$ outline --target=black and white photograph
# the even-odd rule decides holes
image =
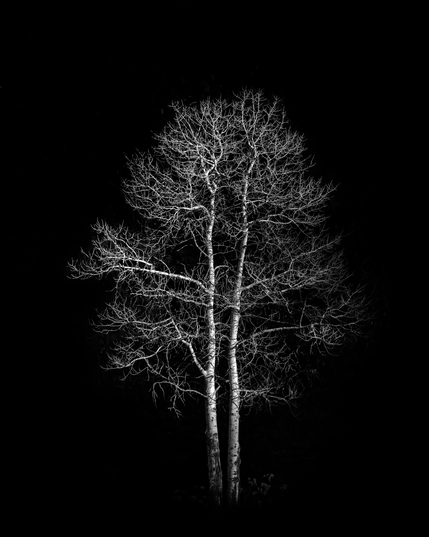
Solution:
[[[39,529],[47,534],[108,530],[124,535],[170,533],[232,535],[242,531],[274,535],[310,535],[316,530],[341,535],[387,534],[401,522],[402,466],[397,457],[405,437],[404,387],[397,380],[405,368],[395,327],[398,296],[405,291],[396,278],[402,223],[398,205],[402,195],[397,186],[403,151],[401,72],[408,59],[396,7],[359,2],[196,2],[184,1],[100,6],[40,6],[2,21],[2,69],[0,81],[2,182],[4,189],[6,243],[2,253],[7,307],[4,329],[3,373],[6,512],[17,534]]]

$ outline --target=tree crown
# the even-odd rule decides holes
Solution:
[[[123,226],[113,227],[103,222],[96,222],[93,249],[79,264],[71,263],[75,277],[114,275],[115,299],[100,316],[99,330],[120,335],[109,357],[109,368],[126,368],[131,372],[144,372],[153,379],[155,387],[169,385],[174,403],[185,394],[206,396],[199,386],[202,379],[215,374],[219,390],[228,383],[229,361],[223,358],[232,353],[237,357],[242,404],[289,402],[299,395],[299,376],[303,369],[301,357],[312,353],[332,353],[349,337],[358,334],[365,315],[365,301],[362,290],[351,287],[339,244],[340,236],[331,237],[326,230],[326,206],[335,189],[334,185],[309,176],[310,161],[305,157],[304,137],[292,131],[279,100],[268,101],[261,92],[244,90],[232,101],[206,99],[195,107],[173,102],[174,118],[157,137],[154,151],[136,154],[128,163],[130,176],[122,182],[126,201],[139,214],[142,227],[135,233]]]

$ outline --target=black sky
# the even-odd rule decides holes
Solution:
[[[41,243],[50,242],[48,250],[61,243],[66,255],[76,252],[75,239],[79,243],[87,234],[88,223],[101,216],[122,216],[123,205],[118,188],[121,175],[125,174],[125,157],[149,146],[152,132],[162,128],[171,100],[182,99],[193,102],[209,95],[228,94],[245,86],[263,89],[267,94],[281,97],[294,127],[306,135],[310,152],[315,156],[320,174],[339,183],[355,202],[369,203],[372,214],[381,210],[380,201],[387,196],[386,182],[391,166],[388,155],[399,151],[399,142],[395,134],[395,117],[390,110],[394,107],[399,45],[388,15],[380,9],[366,10],[361,4],[353,3],[339,11],[335,6],[314,8],[310,3],[286,10],[281,18],[269,4],[266,10],[209,8],[195,12],[190,2],[177,2],[171,12],[165,13],[164,7],[154,8],[120,19],[96,19],[74,14],[23,28],[7,46],[12,69],[2,88],[3,106],[12,119],[10,138],[14,168],[13,188],[18,184],[22,200],[20,204],[26,217],[36,223]]]
[[[46,14],[38,12],[10,33],[3,53],[5,60],[0,92],[3,122],[7,127],[2,159],[9,169],[5,182],[10,281],[11,332],[14,341],[13,374],[8,381],[11,409],[23,401],[28,409],[41,398],[45,412],[88,389],[91,377],[82,345],[82,325],[104,298],[95,286],[67,280],[67,261],[90,243],[90,226],[98,217],[117,223],[129,215],[120,193],[120,180],[126,173],[126,157],[151,145],[151,133],[162,129],[171,100],[197,101],[208,96],[228,95],[247,86],[282,98],[293,128],[305,134],[309,151],[316,158],[316,173],[339,184],[335,223],[353,233],[346,243],[357,266],[366,261],[380,287],[385,317],[391,315],[393,246],[396,230],[391,218],[396,197],[392,184],[397,170],[395,156],[401,152],[394,113],[398,105],[398,66],[403,62],[397,17],[386,10],[356,2],[333,4],[304,2],[298,7],[287,7],[280,14],[273,2],[253,7],[249,3],[232,8],[217,2],[200,8],[189,2],[166,3],[126,13],[70,13]]]

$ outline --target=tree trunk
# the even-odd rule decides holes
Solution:
[[[219,440],[217,419],[216,394],[214,376],[206,377],[206,392],[207,396],[206,403],[206,436],[209,483],[209,491],[210,501],[213,509],[217,510],[221,507],[223,490],[222,475],[220,456]]]
[[[233,509],[238,506],[240,493],[240,454],[239,431],[239,425],[240,397],[237,366],[235,352],[230,362],[230,389],[229,420],[228,443],[227,490],[227,495],[228,507]]]
[[[238,506],[240,494],[240,446],[239,442],[240,398],[240,390],[236,351],[237,345],[237,337],[239,326],[241,302],[241,291],[243,279],[243,271],[248,239],[247,201],[248,179],[246,177],[242,198],[243,234],[239,251],[238,268],[232,304],[232,311],[230,329],[228,360],[229,370],[230,399],[229,404],[228,460],[227,467],[227,495],[228,507],[233,509]],[[248,178],[256,161],[253,160],[248,170]]]

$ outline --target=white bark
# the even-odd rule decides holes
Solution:
[[[206,413],[206,442],[208,467],[209,489],[210,500],[212,505],[215,509],[219,509],[222,505],[223,483],[220,455],[219,436],[218,429],[215,379],[214,375],[209,375],[206,380],[206,399],[205,403]]]
[[[228,437],[227,481],[227,499],[229,507],[234,507],[238,505],[239,501],[240,487],[240,445],[239,436],[240,414],[240,390],[239,377],[235,352],[235,345],[233,342],[229,356],[229,371],[230,391]],[[235,331],[238,323],[238,314],[233,316],[237,318],[233,323],[231,331]]]
[[[216,328],[214,315],[216,286],[213,245],[213,229],[215,221],[215,207],[216,185],[211,183],[208,171],[206,177],[207,186],[210,193],[210,200],[209,219],[206,232],[206,247],[209,277],[208,290],[207,317],[208,331],[208,357],[206,373],[206,437],[208,461],[209,485],[209,490],[212,506],[216,509],[220,508],[222,503],[223,487],[223,482],[220,458],[219,439],[217,419],[216,363]]]
[[[230,330],[228,358],[230,393],[229,413],[228,446],[227,480],[228,486],[228,505],[235,506],[239,503],[240,483],[240,448],[239,435],[240,413],[240,384],[236,353],[237,343],[237,337],[241,312],[241,302],[242,284],[248,238],[248,204],[247,195],[249,183],[249,179],[256,160],[252,160],[243,182],[243,189],[241,197],[242,229],[242,235],[238,258],[237,273],[232,303],[231,326]]]

